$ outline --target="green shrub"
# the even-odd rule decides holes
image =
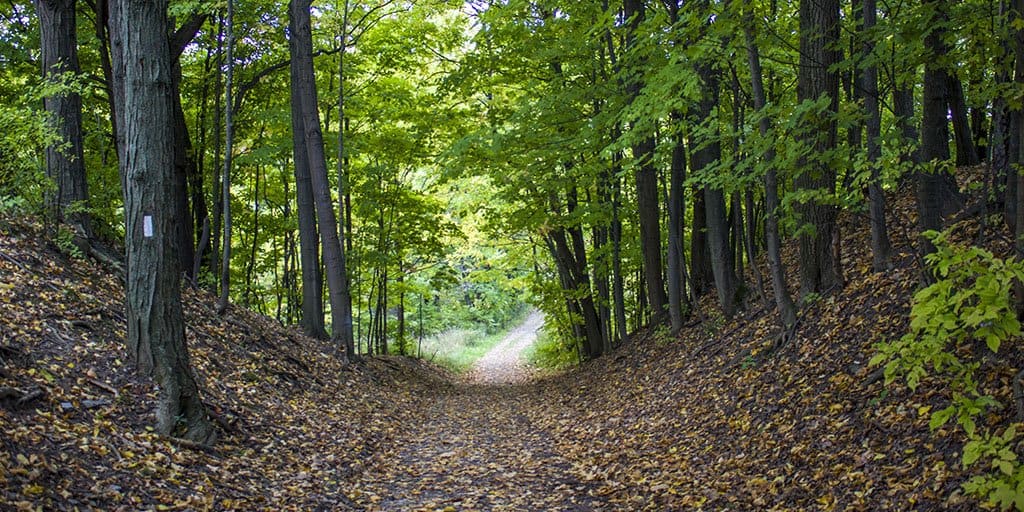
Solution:
[[[1000,435],[978,425],[978,420],[987,409],[1000,407],[999,402],[979,389],[977,371],[980,364],[973,355],[975,345],[983,343],[991,353],[997,353],[1004,344],[1019,337],[1022,331],[1010,296],[1015,281],[1024,281],[1024,264],[1012,258],[1004,260],[979,247],[958,247],[951,244],[945,233],[926,232],[936,249],[926,260],[936,279],[934,283],[919,291],[913,297],[910,331],[898,340],[876,344],[879,353],[872,358],[870,365],[885,364],[884,372],[886,385],[902,377],[911,390],[916,390],[924,377],[931,374],[946,382],[952,397],[951,405],[933,413],[930,420],[930,429],[935,430],[952,420],[963,429],[967,439],[962,461],[965,468],[980,462],[989,464],[990,472],[975,477],[963,485],[965,491],[1000,507],[1024,510],[1024,468],[1013,450],[1016,428],[1012,425]]]

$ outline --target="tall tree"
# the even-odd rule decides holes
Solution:
[[[774,163],[775,153],[773,146],[769,146],[764,155],[764,160],[767,164],[764,177],[766,218],[765,227],[766,248],[773,291],[781,323],[784,328],[790,328],[796,324],[796,308],[787,287],[784,264],[781,257],[781,247],[778,223],[779,205],[777,174]],[[771,128],[771,120],[764,111],[767,104],[759,49],[753,30],[753,14],[748,0],[747,10],[743,18],[745,42],[752,83],[751,89],[755,109],[761,113],[758,124],[760,137],[767,137]]]
[[[127,259],[127,345],[139,371],[154,378],[158,387],[157,430],[164,434],[173,434],[201,443],[213,443],[215,433],[193,377],[185,337],[180,295],[181,271],[175,225],[183,219],[175,217],[172,203],[174,146],[172,123],[170,51],[167,36],[167,0],[116,0],[111,3],[111,21],[120,37],[113,54],[115,72],[124,74],[116,82],[123,85],[123,105],[118,122],[125,139],[125,152],[119,166],[124,177],[125,239]]]
[[[232,252],[231,176],[233,151],[234,128],[232,92],[234,68],[234,0],[227,0],[227,8],[225,22],[226,50],[226,65],[224,98],[225,139],[222,176],[221,181],[222,185],[223,235],[222,258],[220,280],[220,294],[216,308],[219,315],[224,313],[227,308],[230,296],[230,282],[231,272],[230,263]]]
[[[871,32],[877,24],[876,0],[863,0],[863,17],[864,41],[863,52],[867,62],[862,77],[862,91],[864,98],[864,106],[867,113],[867,160],[870,167],[870,180],[868,184],[869,210],[873,260],[873,269],[877,272],[886,270],[890,266],[891,256],[891,247],[887,231],[885,197],[880,180],[881,162],[881,116],[878,81],[878,67],[875,52],[875,39]]]
[[[729,237],[729,225],[727,216],[725,194],[719,185],[705,185],[703,189],[704,195],[704,209],[707,232],[707,240],[714,285],[723,314],[729,318],[735,313],[738,303],[738,286],[734,259],[730,250]],[[706,123],[714,124],[712,118],[720,98],[719,83],[719,73],[711,63],[700,63],[697,67],[697,73],[700,78],[701,88],[701,97],[697,105],[695,124]],[[707,140],[701,141],[698,149],[693,152],[692,165],[694,173],[702,173],[721,158],[721,147],[717,130],[712,133],[710,127],[706,127],[704,136]]]
[[[636,162],[635,176],[644,276],[647,297],[654,323],[658,322],[666,312],[668,299],[664,283],[663,273],[657,169],[654,162],[656,143],[653,135],[646,133],[636,133],[632,135],[636,140],[632,148],[634,158]],[[627,34],[628,45],[634,45],[637,38],[637,32],[645,17],[645,6],[643,0],[624,0],[624,15],[629,22]],[[637,98],[643,88],[642,71],[642,58],[640,62],[634,62],[626,85],[628,95],[632,98]]]
[[[313,191],[305,143],[301,113],[301,104],[298,88],[292,86],[291,91],[293,158],[296,192],[297,217],[299,233],[299,256],[302,278],[302,294],[300,323],[305,333],[312,337],[323,339],[328,337],[324,321],[324,310],[322,294],[323,286],[323,279],[320,262],[320,244],[316,221],[316,213],[313,201]]]
[[[922,4],[930,16],[927,26],[931,27],[924,39],[926,54],[924,70],[920,154],[925,167],[917,172],[917,199],[918,223],[921,231],[942,229],[944,216],[959,208],[960,199],[954,176],[949,170],[949,129],[948,114],[950,78],[943,59],[949,50],[944,40],[948,18],[946,0],[923,0]],[[929,253],[935,249],[928,240],[922,240],[922,252]]]
[[[799,236],[801,288],[801,295],[825,292],[840,283],[839,267],[833,251],[833,237],[838,235],[836,231],[837,208],[829,203],[829,198],[835,193],[836,172],[827,156],[836,148],[839,77],[834,67],[841,60],[840,52],[836,49],[839,38],[839,0],[801,0],[799,7],[799,68],[797,86],[797,102],[817,102],[824,97],[828,102],[825,108],[807,113],[802,131],[802,141],[811,151],[805,158],[795,182],[796,187],[809,194],[798,206],[797,210],[805,227]]]
[[[301,109],[302,132],[310,174],[314,203],[323,253],[323,260],[328,283],[332,320],[332,339],[340,344],[348,358],[356,358],[353,335],[351,299],[343,243],[340,238],[328,181],[323,139],[319,117],[317,95],[313,65],[312,37],[310,23],[310,0],[293,0],[289,4],[290,47],[293,73],[291,87],[296,89]]]
[[[44,98],[44,106],[59,135],[60,144],[52,144],[46,148],[46,173],[56,186],[47,198],[47,204],[52,220],[76,225],[83,231],[82,235],[87,236],[91,235],[91,222],[84,208],[71,208],[76,203],[87,203],[88,197],[83,149],[81,112],[83,107],[81,97],[67,81],[79,73],[76,28],[75,0],[36,0],[35,4],[39,19],[43,78],[54,84],[64,84],[59,91]]]

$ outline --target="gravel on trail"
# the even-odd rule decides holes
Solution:
[[[544,323],[544,317],[539,311],[533,310],[520,325],[508,332],[504,339],[495,346],[477,361],[467,377],[470,382],[481,384],[521,384],[529,380],[533,374],[533,370],[529,367],[525,358],[525,350],[537,340],[537,333]]]

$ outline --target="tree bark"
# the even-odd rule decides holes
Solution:
[[[959,209],[961,202],[954,175],[948,171],[949,151],[949,136],[947,115],[950,95],[948,89],[951,84],[947,71],[939,61],[949,51],[943,40],[945,31],[944,24],[948,18],[945,0],[923,0],[923,4],[935,8],[930,25],[937,26],[925,36],[924,45],[930,56],[925,62],[923,90],[920,155],[926,167],[917,173],[917,198],[918,222],[921,233],[927,230],[941,230],[944,222],[944,216]],[[929,241],[921,239],[921,252],[926,255],[935,249]],[[924,280],[928,281],[932,278],[925,272]]]
[[[635,182],[639,220],[641,250],[643,258],[643,270],[647,286],[646,293],[652,314],[652,323],[658,323],[666,312],[668,299],[665,289],[663,274],[657,170],[654,163],[655,143],[653,136],[645,135],[631,148],[636,161]],[[628,44],[632,45],[635,31],[645,17],[644,1],[640,0],[624,0],[624,13],[629,22]],[[626,85],[628,96],[635,99],[643,88],[643,84],[640,78],[633,76]]]
[[[166,35],[167,1],[115,0],[111,5],[111,20],[121,38],[114,53],[115,69],[124,74],[118,82],[123,85],[124,108],[118,121],[123,131],[126,150],[120,164],[125,183],[124,193],[127,266],[127,346],[140,372],[154,377],[158,387],[157,428],[159,432],[202,443],[212,443],[215,433],[192,375],[185,339],[180,295],[181,275],[175,224],[181,220],[172,216],[174,146],[172,125],[171,76],[170,52]]]
[[[227,71],[225,75],[224,102],[225,137],[222,178],[221,183],[223,233],[221,257],[220,294],[216,309],[218,314],[223,315],[226,311],[230,296],[230,263],[232,252],[231,176],[233,153],[233,102],[232,98],[233,90],[234,51],[233,18],[234,0],[227,0],[227,13],[225,22],[226,32],[226,51]]]
[[[800,173],[794,181],[796,188],[830,196],[835,193],[836,171],[823,156],[836,148],[839,76],[832,67],[840,61],[841,55],[835,48],[839,38],[839,0],[800,0],[800,64],[797,87],[797,102],[816,101],[824,95],[829,99],[829,107],[817,117],[808,120],[802,142],[813,150],[810,160],[802,163]],[[811,230],[804,229],[799,237],[800,257],[801,296],[828,291],[840,283],[839,269],[832,250],[832,244],[836,228],[837,207],[822,203],[820,199],[811,199],[796,205],[803,224],[813,226]]]
[[[703,189],[705,217],[709,253],[713,279],[720,306],[724,315],[729,318],[735,313],[737,305],[737,281],[735,273],[734,259],[729,242],[729,221],[727,216],[725,195],[721,189],[706,185]],[[718,73],[709,65],[700,65],[697,71],[701,80],[703,94],[697,109],[697,116],[694,120],[695,126],[712,117],[719,98],[719,90]],[[699,142],[700,148],[695,151],[692,157],[692,167],[695,174],[703,173],[706,167],[721,159],[721,149],[717,140]]]
[[[77,225],[86,238],[91,237],[91,221],[87,212],[88,194],[84,164],[81,115],[82,103],[80,95],[73,90],[64,90],[57,94],[44,98],[44,107],[58,135],[60,143],[46,147],[46,173],[56,187],[47,195],[46,204],[52,221]],[[77,48],[75,0],[35,0],[39,20],[43,79],[48,82],[59,83],[75,77],[80,71]]]
[[[682,133],[676,136],[672,153],[667,210],[668,208],[669,226],[667,260],[667,282],[671,331],[674,335],[683,328],[683,303],[685,295],[685,284],[683,280],[684,261],[683,254],[683,232],[684,228],[683,217],[685,210],[684,197],[684,184],[686,172],[686,150]],[[682,123],[682,115],[677,112],[672,117],[675,123]]]
[[[347,358],[352,359],[356,357],[354,348],[351,301],[343,244],[339,237],[339,232],[330,193],[330,184],[328,180],[322,133],[319,119],[317,95],[313,70],[312,39],[310,24],[310,0],[293,0],[289,5],[293,68],[292,87],[297,88],[302,112],[302,120],[315,209],[319,228],[325,268],[328,283],[332,320],[332,339],[344,350]]]
[[[869,209],[873,262],[873,270],[879,272],[887,270],[891,264],[891,247],[887,230],[885,196],[880,182],[881,136],[881,114],[879,102],[878,77],[878,68],[872,57],[875,51],[875,42],[871,35],[877,21],[876,0],[863,0],[863,22],[865,38],[863,48],[863,52],[869,63],[864,69],[862,86],[865,109],[867,113],[867,160],[870,167],[870,180],[868,184]]]

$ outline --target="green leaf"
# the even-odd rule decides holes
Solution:
[[[1011,424],[1005,431],[1002,436],[1003,441],[1009,443],[1015,438],[1016,434],[1016,424]]]
[[[982,454],[981,442],[978,440],[972,440],[964,445],[962,459],[964,467],[966,468],[978,460]]]
[[[932,414],[929,423],[930,430],[934,431],[946,424],[956,411],[956,407],[952,405]]]

